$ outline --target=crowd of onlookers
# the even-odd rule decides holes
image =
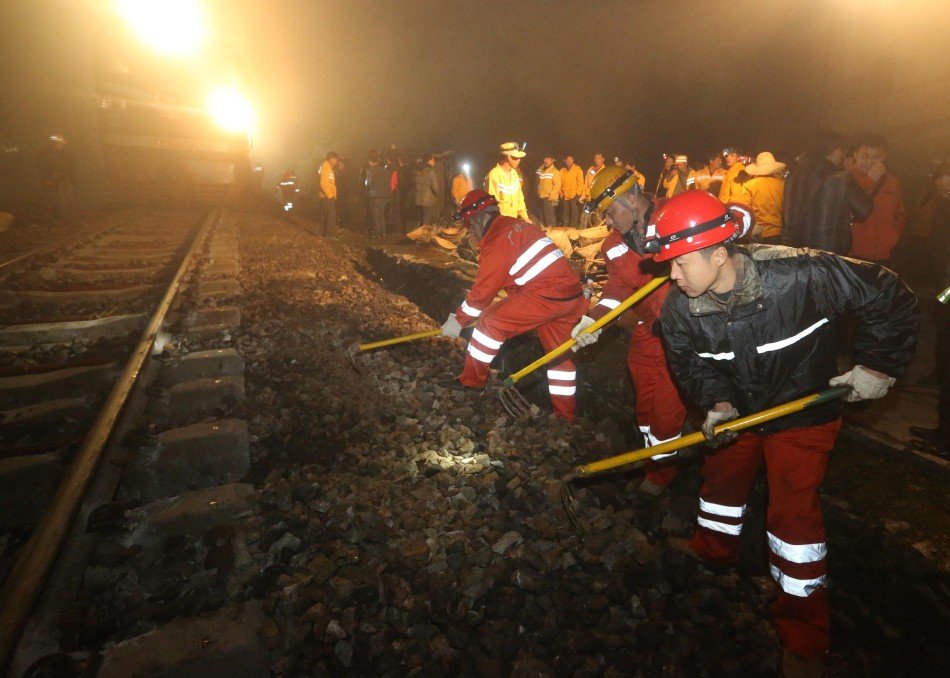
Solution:
[[[641,189],[663,199],[690,190],[706,190],[723,201],[746,204],[756,217],[751,241],[823,249],[912,271],[918,280],[942,281],[946,275],[950,162],[935,165],[930,185],[908,211],[899,180],[887,170],[888,142],[883,136],[866,132],[851,138],[836,130],[817,134],[810,145],[795,158],[778,158],[767,150],[750,157],[730,146],[693,162],[685,154],[664,153],[662,169],[650,179],[634,163],[596,153],[586,170],[569,154],[558,163],[552,153],[544,156],[533,174],[520,164],[526,154],[520,145],[509,142],[500,146],[498,162],[477,185],[495,195],[505,212],[530,220],[528,205],[544,226],[586,226],[583,209],[594,175],[609,163],[622,166],[634,173]],[[474,185],[469,167],[450,155],[417,155],[371,150],[355,181],[337,182],[336,175],[346,165],[338,153],[329,152],[318,173],[319,218],[331,232],[337,223],[337,204],[346,205],[348,223],[367,226],[372,234],[401,233],[451,217],[454,207]],[[354,191],[348,200],[338,200],[340,191]]]
[[[888,140],[876,133],[864,133],[850,137],[838,131],[820,132],[797,157],[778,157],[766,150],[749,157],[731,146],[692,162],[686,154],[664,153],[662,168],[650,179],[634,163],[596,153],[586,170],[569,154],[557,162],[554,154],[545,154],[533,174],[521,166],[526,154],[523,146],[509,141],[499,146],[498,161],[479,185],[497,198],[502,214],[540,221],[545,226],[585,227],[592,225],[583,211],[594,176],[610,162],[632,172],[641,189],[661,200],[692,190],[708,191],[725,203],[742,203],[754,213],[755,227],[747,237],[750,242],[821,249],[893,267],[928,297],[950,285],[950,160],[935,164],[923,194],[907,208],[899,179],[888,171]],[[349,225],[367,225],[372,234],[403,233],[450,218],[459,202],[473,186],[470,168],[450,155],[412,155],[371,150],[358,175],[358,182],[336,182],[336,173],[345,166],[339,154],[329,153],[318,174],[319,218],[330,235],[336,226],[339,191],[348,188],[356,193],[347,200]],[[946,384],[950,362],[950,306],[937,303],[934,314],[937,327],[936,366],[931,381]],[[950,410],[946,386],[942,388],[940,408]]]

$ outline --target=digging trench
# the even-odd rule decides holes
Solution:
[[[950,588],[946,575],[946,563],[929,553],[927,547],[895,534],[894,521],[875,510],[858,505],[859,493],[897,491],[892,482],[898,477],[923,495],[919,504],[900,508],[923,520],[933,508],[932,500],[943,491],[946,473],[937,472],[917,458],[902,459],[899,470],[881,472],[894,466],[893,451],[852,431],[841,437],[835,451],[840,462],[831,464],[822,494],[831,556],[829,563],[834,589],[833,636],[848,645],[876,647],[892,666],[941,667],[950,664],[950,654],[944,641],[950,634]],[[458,306],[474,280],[475,266],[444,255],[405,247],[367,247],[365,274],[396,294],[404,295],[438,324]],[[578,416],[595,421],[601,431],[609,431],[613,450],[640,447],[632,412],[636,398],[624,366],[630,331],[614,327],[603,334],[601,341],[586,350],[578,371]],[[768,572],[764,517],[768,498],[763,473],[750,496],[750,511],[742,537],[740,575],[761,577]],[[503,378],[543,354],[539,341],[530,333],[505,343],[494,366]],[[694,502],[700,485],[700,450],[687,450],[680,477],[670,489],[679,502]],[[518,386],[531,401],[548,411],[543,373]],[[624,481],[608,477],[590,483],[605,490],[612,483],[622,487]]]

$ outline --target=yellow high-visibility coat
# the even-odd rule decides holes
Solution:
[[[486,180],[486,191],[495,197],[499,204],[499,212],[505,216],[527,218],[527,212],[522,187],[522,179],[518,171],[514,168],[504,168],[500,165],[496,165],[488,174]]]

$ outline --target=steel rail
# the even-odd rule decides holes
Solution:
[[[124,369],[83,441],[66,476],[59,484],[40,521],[20,555],[0,593],[0,670],[7,669],[17,642],[37,600],[93,477],[121,413],[163,326],[167,314],[196,255],[200,250],[219,217],[215,210],[206,217]]]
[[[0,271],[7,267],[30,258],[76,243],[81,242],[85,239],[93,239],[130,222],[125,222],[122,224],[114,224],[98,229],[93,228],[83,232],[71,235],[51,243],[18,255],[8,260],[0,262]]]

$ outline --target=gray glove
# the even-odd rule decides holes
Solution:
[[[701,428],[703,434],[709,447],[716,448],[727,446],[735,442],[738,437],[738,432],[732,431],[724,431],[717,434],[714,431],[714,427],[725,422],[737,419],[740,413],[733,407],[729,410],[721,411],[711,410],[707,412],[707,416]]]
[[[462,328],[462,327],[458,321],[455,313],[451,313],[441,328],[443,336],[454,338],[459,338]]]
[[[843,397],[846,402],[855,402],[883,397],[896,380],[888,376],[882,378],[874,375],[861,365],[856,365],[853,369],[830,380],[828,385],[835,386],[847,386],[851,388],[850,392]]]
[[[595,323],[594,319],[586,315],[584,315],[572,330],[571,335],[575,340],[575,345],[571,347],[575,352],[581,348],[594,344],[598,339],[602,329],[589,333],[583,331]]]

